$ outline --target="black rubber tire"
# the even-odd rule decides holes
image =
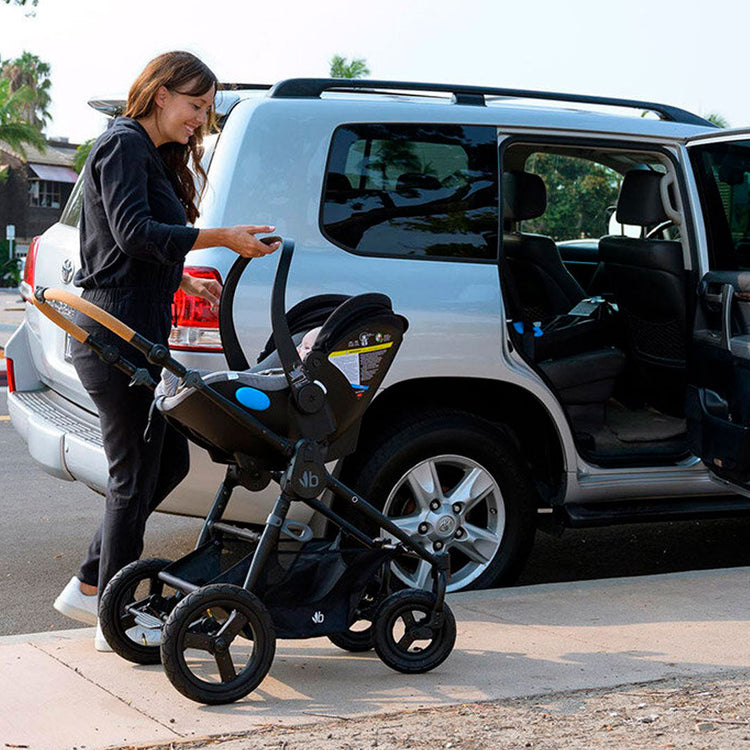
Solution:
[[[373,628],[374,646],[378,655],[385,664],[396,671],[408,674],[424,673],[433,669],[439,665],[450,655],[456,640],[456,624],[455,619],[448,605],[444,604],[442,621],[437,633],[433,628],[428,638],[421,634],[417,640],[428,642],[425,647],[412,650],[412,638],[409,634],[409,628],[418,627],[420,623],[430,617],[435,605],[436,596],[432,593],[418,590],[406,589],[390,595],[382,604],[378,610]],[[396,637],[395,632],[403,624],[404,633]]]
[[[328,634],[328,638],[334,645],[343,650],[354,653],[362,653],[372,650],[374,646],[373,633],[373,627],[371,623],[367,628],[355,631],[350,629],[344,632]]]
[[[165,585],[157,579],[158,573],[170,564],[170,560],[154,558],[134,561],[119,571],[110,581],[103,592],[99,605],[99,622],[104,636],[113,651],[127,661],[140,664],[158,664],[160,660],[160,646],[145,645],[131,639],[125,632],[134,625],[132,615],[126,615],[125,606],[135,602],[134,594],[138,585],[150,579],[149,596],[156,597],[156,610],[164,621],[177,601],[176,595],[160,600]]]
[[[369,502],[382,510],[395,485],[411,468],[432,457],[448,454],[463,456],[481,465],[494,479],[501,492],[505,515],[505,523],[498,548],[493,557],[476,577],[463,586],[449,585],[449,591],[480,589],[512,584],[520,574],[532,548],[536,530],[536,514],[538,496],[530,476],[507,432],[487,421],[461,410],[446,409],[423,413],[419,417],[388,431],[379,442],[370,439],[368,444],[373,447],[368,456],[345,475],[345,480]],[[335,507],[346,517],[362,527],[362,517],[340,503]],[[379,530],[373,527],[367,531],[377,536]],[[454,581],[458,571],[453,569]]]
[[[258,597],[242,588],[229,584],[210,584],[187,595],[173,610],[164,628],[161,646],[161,658],[166,675],[177,690],[189,699],[205,704],[214,705],[230,703],[246,696],[260,684],[270,669],[274,657],[276,637],[271,617]],[[221,682],[203,680],[191,670],[185,659],[185,649],[204,650],[210,654],[217,645],[217,636],[234,615],[238,615],[238,627],[226,643],[226,654],[229,660],[233,677],[220,674]],[[238,673],[231,662],[230,647],[237,637],[252,643],[252,652],[244,667]],[[229,616],[222,625],[208,610],[225,611]],[[214,654],[218,668],[221,673],[222,665]],[[224,670],[228,664],[224,659]]]

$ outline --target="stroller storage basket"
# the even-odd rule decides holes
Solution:
[[[372,582],[378,570],[388,564],[397,552],[394,548],[366,548],[359,546],[341,546],[339,541],[315,539],[303,544],[292,541],[280,541],[264,566],[263,573],[254,590],[269,611],[278,638],[301,638],[319,636],[345,631],[355,619],[356,609],[368,584]],[[164,572],[199,586],[217,583],[230,583],[242,587],[257,545],[243,540],[225,539],[220,543],[216,541],[208,542],[169,566]]]

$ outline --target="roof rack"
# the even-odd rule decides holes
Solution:
[[[269,96],[277,98],[317,98],[327,90],[344,90],[352,92],[373,93],[383,90],[436,92],[452,94],[454,104],[486,106],[486,97],[524,98],[611,106],[652,111],[659,115],[660,119],[686,124],[715,127],[711,122],[697,115],[673,106],[652,102],[615,98],[518,89],[427,83],[363,79],[341,79],[295,78],[281,81],[271,88]]]

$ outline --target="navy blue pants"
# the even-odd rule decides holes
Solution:
[[[99,412],[102,436],[109,469],[104,518],[91,543],[78,575],[84,583],[98,586],[101,594],[109,581],[121,568],[140,557],[143,549],[146,520],[150,514],[185,477],[190,467],[187,440],[154,411],[149,425],[152,394],[146,387],[129,387],[129,377],[101,361],[94,352],[84,345],[73,343],[73,360],[77,373]],[[170,324],[169,309],[163,302],[133,300],[119,291],[118,296],[84,292],[84,297],[104,308],[151,341],[166,343]],[[139,366],[146,365],[145,360],[133,349],[109,332],[79,316],[77,323],[106,343],[114,343],[128,360]],[[158,368],[150,366],[151,375],[158,377]]]

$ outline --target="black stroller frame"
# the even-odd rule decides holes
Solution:
[[[285,290],[295,243],[284,239],[272,291],[271,314],[273,337],[284,376],[251,369],[248,374],[233,372],[209,375],[185,368],[165,346],[152,343],[98,307],[64,290],[37,288],[33,304],[74,338],[92,348],[102,359],[131,377],[131,384],[156,390],[154,405],[168,422],[208,450],[214,460],[228,466],[192,552],[177,561],[139,560],[116,574],[100,598],[100,622],[106,639],[117,653],[136,664],[162,662],[172,684],[187,697],[203,703],[226,703],[244,697],[259,685],[272,665],[276,637],[295,638],[327,635],[336,645],[354,652],[373,648],[388,666],[406,673],[426,672],[448,657],[455,641],[455,620],[444,600],[450,560],[446,553],[428,551],[371,504],[330,473],[325,464],[354,451],[362,413],[395,356],[407,321],[393,314],[387,296],[372,294],[347,299],[328,317],[308,358],[300,360],[285,313]],[[325,345],[337,345],[335,332],[357,317],[378,320],[388,342],[371,348],[379,353],[369,372],[370,393],[357,392],[325,354]],[[180,381],[178,394],[162,395],[147,369],[134,366],[112,344],[104,344],[60,313],[51,302],[71,306],[97,321]],[[235,488],[261,490],[273,479],[281,490],[261,532],[222,520]],[[389,593],[388,564],[397,554],[418,557],[432,565],[433,592],[410,589]],[[233,294],[249,259],[239,258],[227,277],[220,313],[222,333],[235,353],[239,348],[232,317]],[[309,527],[286,519],[294,502],[303,502],[340,529],[336,539],[313,540]],[[388,535],[374,539],[319,498],[327,490],[354,516],[358,514]],[[194,671],[185,651],[206,652],[220,673],[208,680]],[[263,422],[237,396],[242,390],[276,405]],[[239,672],[229,651],[239,638],[252,652]],[[311,601],[312,617],[303,600],[312,580],[321,580],[322,599]],[[280,414],[287,434],[266,423]],[[350,629],[356,620],[370,623],[364,631]],[[162,631],[159,646],[152,637]],[[318,605],[331,606],[330,614]]]

